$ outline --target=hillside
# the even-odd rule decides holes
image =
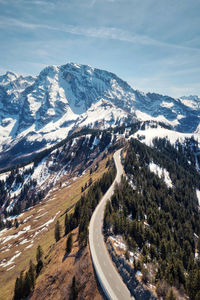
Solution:
[[[62,300],[70,298],[72,281],[73,277],[75,276],[78,287],[78,299],[87,299],[102,300],[104,299],[101,290],[98,288],[93,268],[92,266],[90,254],[88,246],[80,252],[78,244],[78,234],[77,230],[73,230],[73,238],[74,242],[72,250],[70,254],[66,257],[66,242],[67,238],[61,239],[57,244],[53,245],[46,257],[47,264],[39,278],[37,282],[33,293],[29,299],[33,300],[54,299],[58,299]]]
[[[199,173],[196,169],[195,160],[191,158],[187,149],[191,150],[190,147],[186,148],[180,144],[175,147],[169,143],[168,139],[158,139],[153,140],[154,148],[149,147],[135,139],[130,140],[124,162],[124,166],[126,174],[117,188],[106,208],[104,222],[105,230],[109,239],[113,240],[116,250],[122,249],[121,254],[125,255],[127,262],[128,260],[135,276],[139,274],[140,279],[150,289],[156,291],[158,297],[166,299],[170,299],[168,293],[171,289],[178,299],[187,299],[186,293],[192,299],[198,299],[200,287],[199,285],[200,267],[200,261],[199,257],[200,247],[200,226],[199,203],[200,177]],[[132,292],[137,299],[142,299],[138,293],[137,288]]]
[[[74,270],[71,264],[64,265],[60,257],[64,256],[66,237],[55,243],[54,234],[55,225],[58,219],[62,227],[62,236],[64,232],[65,212],[69,213],[69,229],[68,233],[79,225],[78,235],[80,240],[75,242],[73,251],[77,251],[78,243],[83,243],[87,235],[87,227],[93,210],[100,198],[99,190],[94,183],[111,165],[110,155],[121,145],[129,145],[125,161],[126,180],[122,182],[117,198],[109,209],[112,218],[107,222],[112,225],[112,232],[115,236],[119,234],[128,245],[130,253],[135,253],[136,257],[141,256],[141,264],[134,266],[147,272],[143,265],[147,259],[147,265],[156,269],[161,265],[160,256],[151,261],[149,246],[156,247],[155,240],[143,244],[147,231],[150,236],[159,234],[163,224],[154,222],[156,217],[152,212],[160,211],[159,218],[170,218],[171,226],[167,231],[170,239],[175,241],[176,249],[179,249],[181,236],[187,237],[190,257],[198,261],[198,248],[199,224],[198,201],[200,201],[199,170],[199,148],[198,135],[180,133],[161,123],[147,121],[106,130],[89,130],[81,131],[64,140],[51,150],[42,153],[26,166],[19,166],[1,175],[1,229],[6,228],[0,232],[0,273],[2,278],[0,299],[11,299],[13,293],[15,280],[22,270],[27,271],[30,258],[35,261],[36,249],[40,243],[45,254],[44,268],[37,280],[32,299],[38,298],[40,294],[45,297],[51,297],[44,293],[62,297],[61,293],[68,294],[74,273],[82,287],[80,297],[84,297],[88,293],[98,298],[99,293],[95,284],[91,287],[79,273],[80,264],[88,267],[88,281],[94,282],[94,275],[91,270],[91,263],[87,247],[83,252],[76,253],[79,258],[73,261]],[[179,266],[182,273],[184,264],[184,272],[188,272],[188,258],[179,253],[175,254],[181,262]],[[162,286],[163,280],[172,285],[176,292],[180,290],[180,283],[170,283],[163,270],[160,280]],[[132,231],[133,222],[139,232],[138,236],[133,239]],[[158,287],[158,283],[155,279],[156,274],[151,274],[151,281],[146,281]],[[186,277],[182,283],[184,287],[184,293],[189,292]],[[52,278],[56,266],[59,266],[58,276]],[[66,289],[59,288],[63,281],[68,283]],[[183,224],[188,219],[187,225],[179,232],[180,228],[179,224]],[[90,189],[89,198],[82,195]],[[41,293],[42,286],[46,286],[46,292]],[[146,228],[152,223],[152,232]],[[160,242],[167,237],[159,236]],[[173,233],[174,228],[178,230],[177,235]],[[171,207],[178,213],[172,213]],[[196,263],[192,267],[195,273]],[[178,216],[180,211],[181,211],[181,221]],[[103,192],[107,186],[103,184]],[[167,239],[166,246],[170,246]],[[70,273],[70,280],[66,275]],[[192,241],[194,235],[195,243]],[[79,204],[75,205],[80,200]]]
[[[1,213],[0,222],[0,229],[5,228],[5,218],[7,222],[6,227],[10,227],[9,217],[13,218],[15,216],[35,205],[47,196],[48,192],[52,190],[56,184],[60,183],[62,177],[64,177],[66,182],[65,185],[67,185],[72,181],[71,177],[75,179],[83,175],[87,169],[91,166],[97,157],[115,143],[117,137],[114,133],[99,131],[93,131],[89,130],[85,133],[78,133],[68,139],[57,145],[56,149],[42,153],[34,159],[35,160],[23,167],[16,167],[11,170],[0,175],[0,191],[1,189],[0,202]],[[3,214],[4,220],[2,217]]]
[[[75,205],[80,199],[83,192],[87,193],[91,181],[94,183],[100,178],[107,169],[106,164],[108,157],[102,160],[102,156],[95,159],[89,167],[93,170],[92,174],[89,169],[79,176],[72,177],[65,175],[59,178],[59,182],[53,187],[49,191],[45,198],[34,206],[26,210],[17,217],[18,225],[14,226],[9,229],[5,229],[0,232],[0,275],[1,279],[0,286],[0,299],[12,299],[16,277],[19,276],[21,271],[27,270],[30,259],[35,263],[36,250],[39,244],[41,246],[45,256],[49,253],[50,257],[54,257],[54,250],[60,251],[61,257],[63,253],[60,248],[55,245],[54,231],[56,222],[58,219],[62,227],[61,235],[64,235],[64,225],[65,213],[73,214]],[[91,263],[88,255],[88,250],[85,250],[80,257],[81,262],[86,263],[89,269],[91,268]],[[48,268],[48,259],[46,258],[47,269],[45,274],[51,273],[51,269]],[[64,272],[71,272],[71,267],[69,263],[69,269],[64,267]],[[95,284],[90,292],[95,294]],[[61,240],[60,243],[65,243],[66,237]],[[91,273],[90,277],[91,281],[95,279]],[[90,284],[87,284],[87,289],[90,289]],[[52,261],[56,262],[56,256]],[[79,261],[77,264],[77,268],[79,268]]]

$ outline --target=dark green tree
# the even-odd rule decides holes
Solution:
[[[75,300],[77,299],[79,290],[78,285],[76,281],[76,280],[75,276],[73,276],[71,288],[71,293],[70,298],[71,300]]]
[[[55,225],[55,230],[54,234],[56,242],[58,242],[60,240],[61,236],[61,227],[59,222],[58,219]]]
[[[70,253],[72,249],[73,241],[73,235],[74,234],[70,233],[67,239],[66,245],[66,249],[67,253]]]
[[[32,287],[31,280],[29,274],[29,272],[26,272],[24,280],[23,289],[23,297],[27,297],[30,293]]]
[[[67,235],[69,233],[70,229],[69,218],[67,212],[65,215],[65,235]]]
[[[19,226],[19,224],[17,218],[16,218],[14,222],[15,228],[18,228]]]
[[[23,298],[24,281],[24,279],[23,272],[21,272],[20,275],[19,279],[18,276],[15,283],[14,296],[14,300],[19,300]]]
[[[42,260],[43,252],[43,251],[40,245],[38,245],[36,253],[36,259],[38,263],[40,260]]]
[[[42,259],[43,253],[41,246],[39,245],[37,248],[36,257],[37,263],[36,267],[36,271],[37,277],[41,271],[43,267],[43,263]]]
[[[29,269],[28,271],[30,279],[31,285],[31,289],[34,289],[35,285],[36,273],[35,266],[32,261],[31,259],[30,261]]]

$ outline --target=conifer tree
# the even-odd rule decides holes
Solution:
[[[23,289],[23,296],[27,297],[30,293],[31,289],[31,280],[29,274],[29,272],[26,272],[24,280]]]
[[[37,263],[36,267],[36,271],[37,275],[38,276],[40,272],[43,267],[43,263],[42,259],[43,253],[41,246],[39,245],[37,249],[36,256]]]
[[[15,283],[14,297],[14,300],[19,300],[23,298],[24,283],[24,279],[23,272],[21,272],[20,275],[19,279],[18,276]]]
[[[65,235],[67,235],[68,234],[70,230],[69,219],[68,215],[66,212],[65,219]]]
[[[16,218],[14,222],[15,228],[18,228],[19,224],[17,218]]]
[[[35,275],[36,277],[35,272],[35,267],[31,259],[30,261],[29,272],[28,270],[31,284],[31,289],[34,289],[35,285]]]
[[[61,227],[59,222],[58,219],[55,225],[55,232],[54,233],[56,242],[58,242],[60,240],[61,236]]]
[[[18,277],[16,279],[14,293],[14,300],[19,300],[21,297],[21,290],[20,281]]]
[[[38,263],[40,260],[42,260],[43,253],[42,249],[40,245],[38,245],[36,255],[36,259]]]
[[[72,300],[76,300],[78,296],[78,291],[79,293],[78,289],[79,291],[75,276],[74,275],[72,281],[71,292],[70,299]]]
[[[73,240],[73,236],[71,232],[68,237],[66,245],[66,249],[67,253],[70,253],[72,249]]]

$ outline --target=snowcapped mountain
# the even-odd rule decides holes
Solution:
[[[185,98],[175,99],[170,97],[152,93],[145,94],[139,91],[133,89],[125,82],[112,73],[87,66],[70,63],[62,66],[51,66],[47,67],[36,77],[29,76],[23,77],[10,72],[0,77],[0,168],[8,166],[8,160],[10,165],[16,163],[20,159],[31,156],[32,154],[58,142],[64,138],[71,132],[79,127],[96,127],[105,128],[126,123],[132,123],[138,120],[150,120],[161,121],[171,126],[181,132],[191,133],[200,130],[198,129],[200,116],[199,99],[191,99],[197,106],[187,105]]]
[[[184,96],[180,97],[180,101],[186,106],[192,108],[194,110],[199,110],[200,108],[200,97],[196,95],[191,95],[189,96]]]

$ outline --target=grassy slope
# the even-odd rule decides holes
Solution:
[[[88,183],[90,176],[88,171],[86,174],[80,177],[75,180],[67,178],[62,179],[63,186],[62,188],[58,185],[49,193],[45,200],[23,214],[23,216],[18,220],[22,221],[30,216],[30,219],[24,224],[20,225],[18,229],[13,228],[0,236],[1,239],[3,236],[14,234],[24,229],[24,227],[31,226],[30,230],[19,237],[11,240],[3,244],[0,243],[0,263],[4,258],[7,261],[14,256],[16,251],[22,252],[20,256],[16,258],[14,262],[15,266],[12,270],[7,271],[12,265],[4,268],[0,266],[0,300],[7,300],[12,299],[15,281],[17,276],[19,276],[20,272],[27,269],[30,258],[35,262],[35,257],[37,246],[41,244],[44,254],[48,252],[50,247],[55,243],[54,234],[54,229],[55,223],[58,219],[63,229],[64,219],[64,215],[63,213],[80,199],[81,191],[81,187],[85,185],[86,181]],[[34,242],[32,247],[26,250],[26,248],[30,243],[33,239],[33,235],[38,232],[38,228],[54,217],[59,211],[59,213],[55,219],[47,228],[43,230],[34,238]],[[96,179],[100,178],[105,171],[105,166],[106,160],[100,162],[98,170],[92,174],[93,183]],[[20,245],[19,243],[26,237],[30,242],[28,243]],[[10,245],[9,251],[5,252],[1,250],[4,246],[8,247]],[[71,184],[68,186],[64,186],[66,181]],[[45,227],[41,227],[40,230]]]
[[[46,258],[46,266],[39,277],[33,294],[29,300],[41,300],[45,299],[52,300],[57,299],[61,300],[68,299],[70,295],[73,275],[75,276],[79,289],[78,299],[92,299],[99,300],[103,299],[99,292],[95,278],[90,256],[89,247],[87,247],[80,252],[79,250],[77,236],[78,231],[76,228],[73,232],[73,246],[72,250],[70,254],[66,256],[66,243],[67,237],[63,237],[60,241],[53,245],[48,254]]]

